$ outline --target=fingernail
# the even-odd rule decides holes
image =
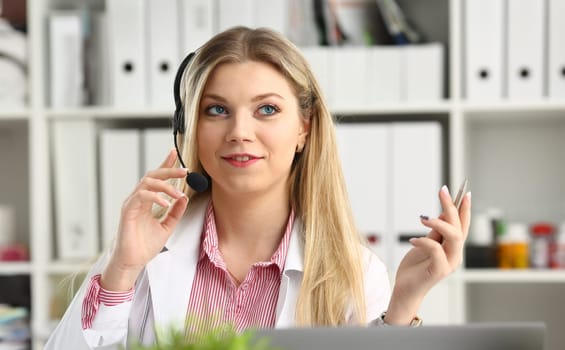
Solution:
[[[447,194],[449,194],[449,190],[447,186],[448,185],[443,185],[441,189],[441,190]]]
[[[419,238],[416,237],[412,237],[414,238],[410,238],[409,241],[411,244],[415,244],[413,243]]]
[[[420,219],[425,221],[429,220],[429,217],[424,215],[420,215]]]
[[[471,192],[469,192],[471,191],[467,192],[466,196],[467,196],[469,203],[471,202]]]

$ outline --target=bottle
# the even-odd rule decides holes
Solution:
[[[529,249],[528,228],[526,224],[513,222],[507,224],[505,232],[498,236],[497,249],[497,255],[498,267],[504,269],[524,269],[529,267]]]
[[[556,244],[555,258],[556,268],[564,269],[565,267],[565,222],[561,223],[555,242]]]
[[[554,260],[555,252],[555,239],[554,241],[555,228],[551,223],[540,222],[532,225],[530,229],[531,234],[530,257],[530,263],[532,268],[547,268],[555,264]]]
[[[490,217],[483,213],[478,213],[473,216],[469,234],[465,248],[465,266],[468,268],[493,268],[497,266],[496,249],[493,239],[492,227]]]

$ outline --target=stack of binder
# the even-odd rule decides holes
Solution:
[[[223,0],[212,1],[202,0],[106,0],[105,12],[56,10],[50,14],[51,70],[51,105],[56,108],[75,107],[87,104],[109,104],[119,108],[138,109],[149,107],[164,109],[175,107],[171,91],[176,70],[183,57],[200,46],[218,32],[234,26],[269,27],[300,43],[311,45],[315,43],[316,32],[312,0],[301,2],[297,0],[245,0],[241,1]],[[367,47],[355,23],[364,13],[357,8],[343,9],[340,18],[346,27],[350,39],[347,46],[305,50],[327,95],[335,106],[369,106],[383,102],[414,101],[435,101],[443,98],[443,47],[439,44],[429,44],[388,47],[379,46]],[[297,21],[302,17],[304,24]]]
[[[219,0],[215,1],[201,0],[106,0],[105,12],[69,10],[59,10],[51,12],[49,33],[50,39],[51,106],[57,108],[76,107],[88,104],[107,104],[122,108],[137,108],[152,107],[164,109],[174,107],[172,87],[176,70],[183,57],[195,50],[219,31],[238,25],[253,27],[269,27],[284,34],[288,32],[289,4],[286,0],[247,0],[243,1]]]
[[[165,158],[172,147],[172,131],[167,128],[151,128],[147,129],[104,129],[100,131],[98,153],[100,193],[100,211],[102,250],[111,247],[117,232],[120,218],[122,204],[133,190],[135,185],[144,174],[151,170],[158,168]]]
[[[437,194],[442,184],[443,150],[442,128],[439,122],[433,121],[383,123],[372,122],[356,123],[338,123],[336,127],[340,157],[349,196],[358,229],[368,237],[369,246],[385,263],[393,281],[398,267],[405,254],[413,247],[406,239],[428,234],[429,229],[421,224],[419,216],[423,214],[433,216],[441,212]],[[453,312],[445,301],[450,297],[448,280],[435,286],[427,296],[420,309],[420,314],[430,323],[448,323]]]
[[[424,122],[406,122],[384,123],[371,122],[357,123],[338,123],[336,127],[339,151],[349,196],[356,222],[360,231],[366,235],[380,237],[378,244],[373,247],[391,270],[395,272],[405,253],[412,247],[405,237],[414,237],[427,234],[428,229],[422,225],[419,219],[419,215],[434,215],[440,211],[437,193],[442,185],[443,151],[442,128],[438,121],[426,121]],[[369,149],[369,160],[358,155],[366,154]]]
[[[100,251],[110,247],[118,230],[122,204],[134,189],[140,178],[150,170],[155,169],[163,162],[172,147],[172,131],[168,128],[127,129],[97,128],[93,120],[56,120],[53,124],[54,184],[56,241],[56,258],[69,261],[94,258]]]
[[[415,103],[440,101],[444,95],[444,52],[443,45],[439,43],[398,46],[346,47],[335,48],[331,47],[311,47],[301,49],[313,70],[329,103],[332,108],[364,107],[369,108],[388,103],[411,102]]]
[[[467,99],[471,101],[493,101],[505,99],[514,101],[533,100],[540,100],[546,97],[553,98],[565,98],[565,43],[560,37],[565,29],[562,19],[565,14],[565,3],[561,0],[466,0],[464,8],[465,25],[464,29],[465,47],[465,87]]]

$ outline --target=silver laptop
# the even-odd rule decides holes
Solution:
[[[283,350],[429,350],[546,350],[546,326],[542,323],[518,322],[520,323],[481,323],[452,326],[424,326],[415,328],[405,327],[371,327],[317,328],[264,329],[256,331],[256,337],[267,337],[272,348]]]

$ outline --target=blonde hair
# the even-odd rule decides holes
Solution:
[[[304,260],[304,273],[296,307],[296,322],[303,326],[335,326],[347,323],[348,311],[353,311],[358,322],[363,324],[366,320],[364,284],[364,272],[362,260],[362,239],[355,225],[349,203],[337,149],[333,120],[324,100],[319,86],[308,64],[295,46],[281,35],[268,29],[251,29],[243,27],[236,27],[218,34],[198,50],[186,69],[181,88],[186,120],[185,124],[186,132],[177,136],[180,149],[187,167],[192,171],[205,172],[198,159],[197,136],[196,130],[199,104],[207,79],[215,67],[223,63],[251,61],[257,61],[271,64],[285,77],[294,89],[299,102],[301,116],[310,120],[310,132],[303,151],[297,155],[293,163],[289,179],[290,203],[303,224]],[[191,199],[199,195],[190,189],[182,180],[178,185]]]

